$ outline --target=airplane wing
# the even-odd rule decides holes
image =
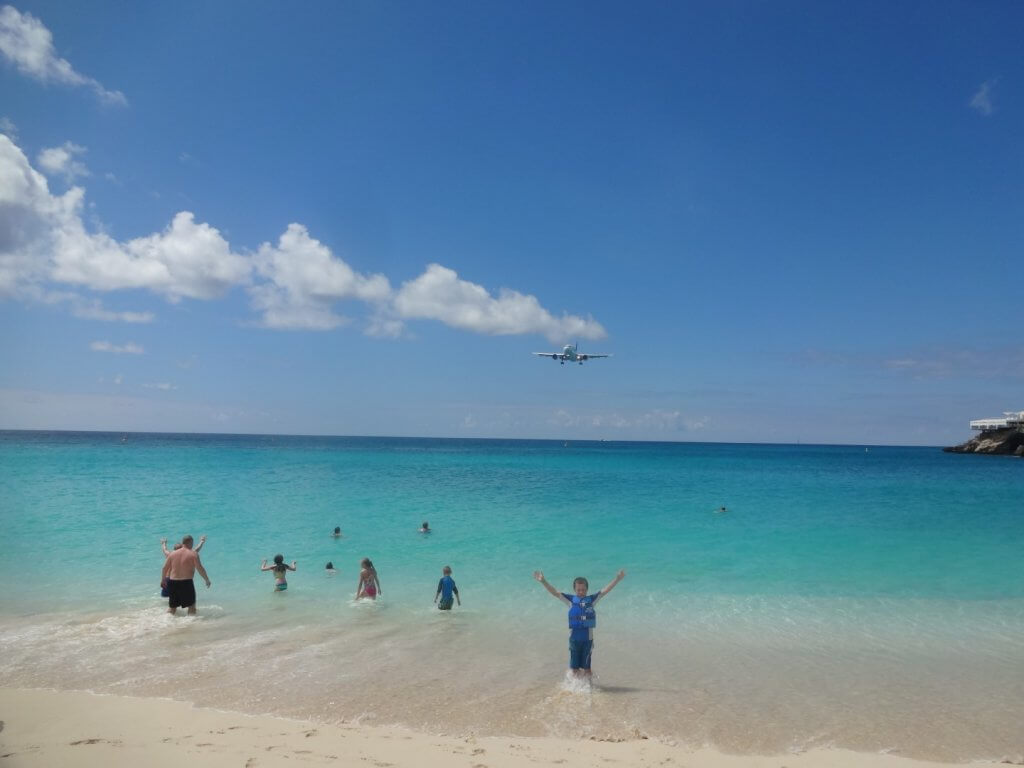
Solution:
[[[554,359],[558,359],[562,355],[556,353],[532,352],[533,355],[545,357]]]
[[[592,354],[586,353],[588,354],[580,354],[579,356],[584,359],[607,358],[613,356],[609,354]]]

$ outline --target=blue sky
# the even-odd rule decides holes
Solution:
[[[1019,3],[604,3],[393,2],[223,3],[23,2],[0,9],[0,428],[20,428],[939,445],[965,440],[968,420],[1024,408],[1024,336],[1020,319],[1024,253],[1024,6]],[[613,358],[570,367],[530,355],[571,342]]]

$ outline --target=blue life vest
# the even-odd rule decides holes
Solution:
[[[568,614],[568,624],[570,629],[589,629],[596,627],[596,613],[593,605],[596,596],[592,595],[581,598],[575,595],[569,596],[571,604]]]

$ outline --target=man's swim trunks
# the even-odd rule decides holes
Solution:
[[[285,582],[279,582],[275,583],[275,589],[278,591],[282,591],[287,590],[287,583]]]
[[[438,608],[441,610],[451,610],[453,605],[453,600],[450,596],[449,598],[441,598],[438,603]]]
[[[179,607],[187,608],[196,604],[196,594],[193,579],[181,580],[167,579],[167,590],[169,597],[169,607],[173,609]]]

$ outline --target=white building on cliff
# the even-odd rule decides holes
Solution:
[[[984,432],[1015,427],[1019,429],[1024,429],[1024,411],[1020,411],[1014,412],[1004,412],[1003,418],[997,418],[973,420],[969,423],[972,430],[978,430]]]

